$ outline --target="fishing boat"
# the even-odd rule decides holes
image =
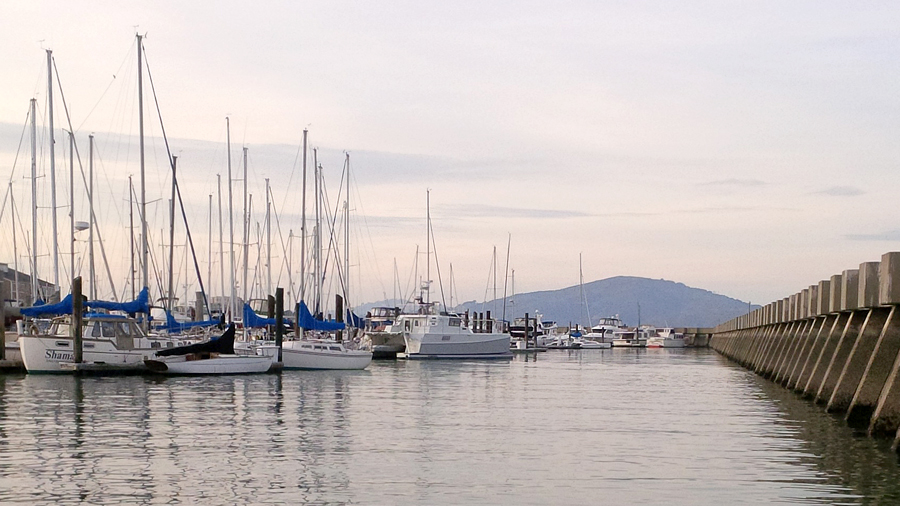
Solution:
[[[424,303],[418,298],[420,309],[417,314],[401,314],[398,320],[398,325],[403,334],[406,345],[406,359],[456,359],[509,358],[513,355],[510,350],[510,335],[494,331],[498,326],[495,320],[480,320],[478,324],[467,325],[463,317],[457,314],[434,310],[436,305],[432,303]]]
[[[262,349],[258,350],[256,355],[235,355],[234,345],[235,331],[234,324],[230,324],[228,328],[222,336],[204,342],[162,350],[155,353],[153,358],[145,359],[144,363],[147,369],[152,372],[166,374],[189,375],[237,374],[266,373],[272,366],[274,359],[274,355],[264,353]]]

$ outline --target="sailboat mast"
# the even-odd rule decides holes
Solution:
[[[135,287],[134,244],[133,201],[133,187],[132,176],[129,175],[129,215],[130,247],[130,277],[132,294],[131,295],[132,300],[134,300],[136,291]],[[74,280],[74,247],[72,260],[73,262],[73,272],[72,276]],[[74,244],[74,231],[73,233],[73,246]]]
[[[425,304],[426,303],[430,302],[430,288],[431,284],[430,275],[430,258],[431,234],[430,207],[430,188],[426,193],[426,249],[427,253],[426,260],[426,279],[425,283],[427,287]]]
[[[492,267],[493,275],[493,297],[492,308],[496,316],[497,290],[497,255],[496,246],[493,246],[493,253],[492,257],[493,261],[493,269]],[[451,300],[452,298],[452,290],[451,292]]]
[[[32,263],[31,267],[32,287],[32,305],[38,298],[39,291],[37,267],[37,190],[36,145],[37,141],[36,128],[36,98],[31,99],[31,107],[30,111],[31,117],[31,149],[32,153],[31,166],[32,194]]]
[[[167,305],[170,312],[174,309],[174,240],[175,218],[176,177],[177,157],[173,156],[172,171],[172,182],[170,206],[169,253],[168,291]]]
[[[267,277],[266,294],[271,296],[272,292],[271,252],[271,207],[269,178],[265,178],[266,186],[266,216],[265,220],[266,230],[267,258],[266,262],[267,272]]]
[[[208,259],[207,278],[210,284],[210,293],[214,293],[212,285],[212,246],[213,224],[213,195],[209,193],[208,216]],[[207,312],[209,312],[209,308],[207,308]]]
[[[9,183],[9,190],[11,210],[12,236],[13,240],[14,260],[14,280],[15,286],[14,295],[17,304],[21,304],[19,285],[19,274],[17,249],[16,230],[16,217],[14,197],[12,189],[12,180]]]
[[[306,283],[305,272],[306,267],[305,262],[306,256],[306,238],[307,234],[306,221],[307,165],[307,149],[308,129],[303,129],[302,151],[302,184],[301,207],[301,252],[300,275],[300,293],[299,300],[304,300],[306,295],[305,290]]]
[[[587,329],[589,329],[592,325],[592,319],[588,303],[584,289],[583,282],[582,254],[579,252],[579,264],[580,282],[582,302],[584,306],[588,319]]]
[[[227,158],[228,184],[228,210],[229,232],[230,277],[230,296],[229,300],[230,316],[229,321],[233,321],[236,307],[235,304],[236,291],[235,286],[235,270],[234,247],[233,207],[232,178],[231,148],[230,135],[230,119],[226,117],[227,143],[227,150],[228,154]]]
[[[53,105],[52,55],[52,51],[48,49],[47,54],[48,80],[48,110],[49,124],[50,146],[50,176],[51,192],[52,232],[53,238],[52,242],[53,250],[54,285],[59,289],[58,231],[57,226],[56,178],[55,165],[55,141]]]
[[[70,280],[75,279],[75,230],[74,203],[74,134],[69,130],[69,159],[70,163],[69,172],[69,199],[70,206],[69,210],[70,222],[70,263],[71,273]],[[132,239],[132,274],[133,272],[133,237]],[[131,176],[129,176],[129,186],[131,183]],[[132,275],[132,283],[133,281],[133,273]],[[129,192],[129,199],[131,194]]]
[[[96,290],[94,246],[94,236],[95,216],[93,210],[93,181],[94,183],[93,173],[94,135],[89,135],[89,187],[88,192],[89,216],[89,280],[90,284],[89,295],[90,300],[96,300]]]
[[[141,194],[140,213],[142,223],[141,246],[142,250],[141,254],[142,272],[142,286],[149,288],[150,284],[149,275],[149,244],[146,205],[145,151],[143,105],[142,78],[143,71],[142,58],[142,36],[137,34],[138,91],[139,121],[139,130]],[[144,331],[149,330],[149,318],[144,318]]]
[[[394,266],[394,277],[395,279],[393,284],[392,282],[393,293],[392,303],[397,304],[397,300],[399,280],[399,276],[396,258],[395,256],[393,260]]]
[[[350,219],[349,215],[350,211],[350,162],[349,153],[346,153],[345,163],[346,167],[346,190],[345,213],[345,237],[344,246],[345,252],[344,256],[345,264],[345,305],[347,310],[351,310],[352,306],[350,300],[350,265],[349,254],[350,250],[349,246],[350,232],[349,234]]]
[[[245,303],[248,299],[249,290],[247,285],[248,273],[249,227],[248,199],[247,176],[247,168],[248,148],[244,146],[242,151],[243,157],[243,212],[242,216],[243,220],[243,245],[242,243],[243,254],[242,298]]]
[[[315,214],[315,234],[314,241],[315,253],[314,257],[315,267],[315,285],[316,292],[314,300],[314,309],[317,315],[320,309],[321,285],[321,260],[320,256],[321,244],[320,218],[319,191],[319,177],[321,168],[317,161],[317,149],[313,148],[313,154],[314,176],[314,192]]]
[[[222,199],[221,182],[221,178],[219,174],[217,174],[217,182],[219,234],[219,254],[220,278],[222,290],[221,295],[223,299],[225,296],[225,285],[224,262],[223,233]],[[220,310],[224,315],[225,309],[224,301],[220,301]]]

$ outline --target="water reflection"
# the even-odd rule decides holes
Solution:
[[[867,498],[890,504],[900,503],[900,486],[897,457],[890,449],[890,441],[869,438],[864,431],[856,431],[848,426],[842,417],[826,413],[822,408],[779,386],[752,374],[752,381],[766,399],[774,404],[782,415],[776,421],[779,430],[770,436],[786,440],[800,440],[804,451],[797,456],[796,464],[814,466],[818,471],[822,483],[841,489],[846,489],[848,493],[844,499],[854,503],[863,502]]]
[[[593,504],[601,497],[612,503],[749,504],[771,503],[854,504],[900,500],[900,473],[890,449],[866,437],[858,437],[838,418],[706,350],[584,350],[515,356],[510,362],[380,362],[361,372],[286,372],[276,375],[205,378],[83,378],[25,375],[0,376],[0,503],[145,503],[472,504]]]

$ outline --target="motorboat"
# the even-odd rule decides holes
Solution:
[[[677,333],[674,328],[668,327],[655,330],[657,334],[656,340],[659,344],[660,347],[667,348],[685,348],[685,337],[683,333]],[[650,345],[648,341],[648,348]]]
[[[508,358],[512,357],[509,334],[496,331],[500,328],[494,319],[474,319],[469,321],[468,314],[464,317],[459,314],[436,310],[436,303],[424,303],[418,298],[419,309],[416,314],[401,314],[398,318],[397,325],[403,333],[406,346],[406,357],[410,359],[477,359]]]
[[[583,338],[600,342],[613,344],[613,342],[616,338],[616,333],[627,329],[618,315],[600,318],[599,322],[590,328],[590,332],[583,334]]]
[[[617,348],[642,348],[647,346],[647,337],[636,330],[620,330],[613,333],[612,347]]]
[[[398,328],[395,329],[394,325],[401,311],[399,307],[373,307],[366,316],[364,332],[360,340],[360,349],[372,350],[373,359],[395,359],[398,353],[404,353],[406,346],[402,331]]]
[[[235,327],[232,323],[222,336],[204,342],[157,351],[153,359],[145,359],[144,363],[148,370],[155,373],[185,375],[239,374],[264,373],[270,370],[274,361],[274,355],[264,353],[262,348],[258,349],[255,355],[236,354],[234,349]]]

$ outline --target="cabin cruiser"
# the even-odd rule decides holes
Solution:
[[[627,329],[617,314],[615,316],[600,318],[599,322],[590,328],[590,332],[583,334],[583,338],[603,343],[609,343],[614,345],[613,342],[616,338],[616,333]]]
[[[620,330],[613,333],[613,339],[611,343],[614,348],[623,348],[627,347],[634,348],[642,348],[647,346],[648,339],[645,333],[638,330]]]
[[[501,332],[496,320],[476,318],[469,321],[468,315],[462,315],[437,310],[436,303],[427,303],[418,298],[419,309],[416,314],[400,314],[395,327],[402,331],[406,345],[406,357],[410,359],[427,359],[510,358],[510,334]]]
[[[394,326],[401,311],[398,307],[373,307],[366,316],[363,336],[360,340],[360,348],[371,350],[373,355],[373,359],[395,359],[397,354],[405,351],[406,346],[402,331]]]
[[[685,343],[684,334],[675,332],[674,328],[668,327],[664,327],[666,328],[654,329],[653,336],[648,338],[647,347],[681,348],[685,347]]]

